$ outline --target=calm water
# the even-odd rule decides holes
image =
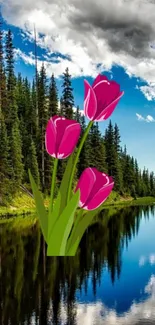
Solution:
[[[49,324],[72,325],[98,325],[102,324],[107,325],[151,325],[155,324],[155,211],[155,207],[133,207],[122,209],[118,211],[105,211],[98,217],[98,223],[91,226],[83,238],[80,250],[75,258],[54,258],[46,257],[46,248],[37,224],[23,231],[21,227],[15,228],[11,222],[0,226],[0,325],[29,325],[33,324],[45,325]]]

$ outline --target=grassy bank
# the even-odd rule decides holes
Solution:
[[[126,196],[124,197],[119,195],[119,194],[114,191],[113,191],[106,201],[103,205],[103,208],[107,208],[113,206],[127,206],[144,205],[150,205],[155,204],[155,197],[143,197],[135,199],[134,198],[130,196]]]
[[[7,207],[4,207],[0,206],[0,217],[8,217],[20,215],[26,215],[30,214],[35,213],[35,204],[34,199],[33,199],[26,194],[22,192],[20,192],[13,200],[11,205]],[[132,197],[128,196],[121,196],[117,193],[114,190],[103,205],[103,208],[109,208],[112,206],[120,206],[143,205],[147,205],[155,203],[155,198],[153,197],[149,197],[137,198],[135,201]],[[49,198],[46,198],[44,202],[45,202],[45,206],[48,207],[49,202]]]

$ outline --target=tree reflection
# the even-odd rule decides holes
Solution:
[[[0,271],[0,319],[2,325],[28,324],[32,324],[32,316],[34,324],[44,325],[49,324],[61,324],[60,317],[61,310],[60,306],[62,301],[64,302],[67,318],[65,324],[76,324],[76,292],[84,290],[87,295],[88,283],[88,277],[91,278],[94,295],[96,295],[96,290],[101,281],[101,276],[106,266],[110,274],[112,283],[120,277],[122,262],[121,258],[122,254],[122,249],[128,245],[131,239],[138,235],[141,217],[149,218],[150,213],[154,216],[154,207],[139,207],[138,206],[123,209],[103,210],[97,218],[97,223],[92,224],[83,237],[78,251],[76,257],[46,257],[46,246],[37,223],[26,230],[12,229],[10,223],[2,224],[0,227],[1,238],[0,257],[1,266]]]

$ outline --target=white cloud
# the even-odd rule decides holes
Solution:
[[[144,94],[148,101],[150,101],[155,100],[155,83],[150,83],[148,87],[147,85],[143,86],[135,87],[138,89]]]
[[[149,123],[150,122],[155,122],[155,120],[151,115],[147,115],[147,117],[146,118],[141,115],[137,113],[136,112],[137,119],[140,121],[144,121]]]
[[[47,0],[38,0],[37,2],[28,0],[6,0],[8,1],[1,0],[2,4],[2,13],[4,17],[9,23],[19,27],[23,30],[22,35],[30,40],[34,40],[34,24],[36,25],[38,45],[46,50],[47,56],[44,57],[48,75],[54,72],[56,77],[59,77],[65,69],[67,65],[73,77],[82,76],[90,76],[95,77],[100,71],[110,71],[113,65],[118,65],[124,68],[129,76],[135,76],[144,80],[148,84],[139,88],[149,101],[155,98],[154,80],[155,72],[155,51],[154,47],[155,23],[155,6],[151,0],[144,1],[138,0],[133,1],[123,0],[108,1],[108,0],[85,1],[81,0],[55,0],[51,1]],[[70,59],[60,57],[58,63],[50,62],[50,54],[58,52],[70,58]],[[32,57],[19,51],[18,55],[28,64],[34,64]],[[42,64],[42,60],[38,60],[39,66]],[[123,81],[121,86],[123,90]]]

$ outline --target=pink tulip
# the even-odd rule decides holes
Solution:
[[[93,210],[99,207],[107,198],[110,194],[113,188],[114,184],[112,177],[110,177],[104,173],[102,173],[95,168],[90,168],[90,167],[85,169],[81,175],[76,188],[75,193],[79,188],[80,190],[80,201],[79,206],[84,209],[87,210]]]
[[[109,81],[106,76],[101,75],[99,74],[91,87],[87,80],[84,80],[85,89],[84,112],[85,116],[90,120],[95,121],[101,121],[105,120],[110,117],[121,97],[123,96],[124,92],[120,90],[120,86],[114,81]]]
[[[57,116],[53,116],[55,117],[51,117],[47,124],[45,138],[45,144],[48,154],[55,158],[62,159],[64,159],[68,157],[74,150],[78,141],[80,135],[81,129],[80,125],[77,121],[67,119],[63,117]]]

